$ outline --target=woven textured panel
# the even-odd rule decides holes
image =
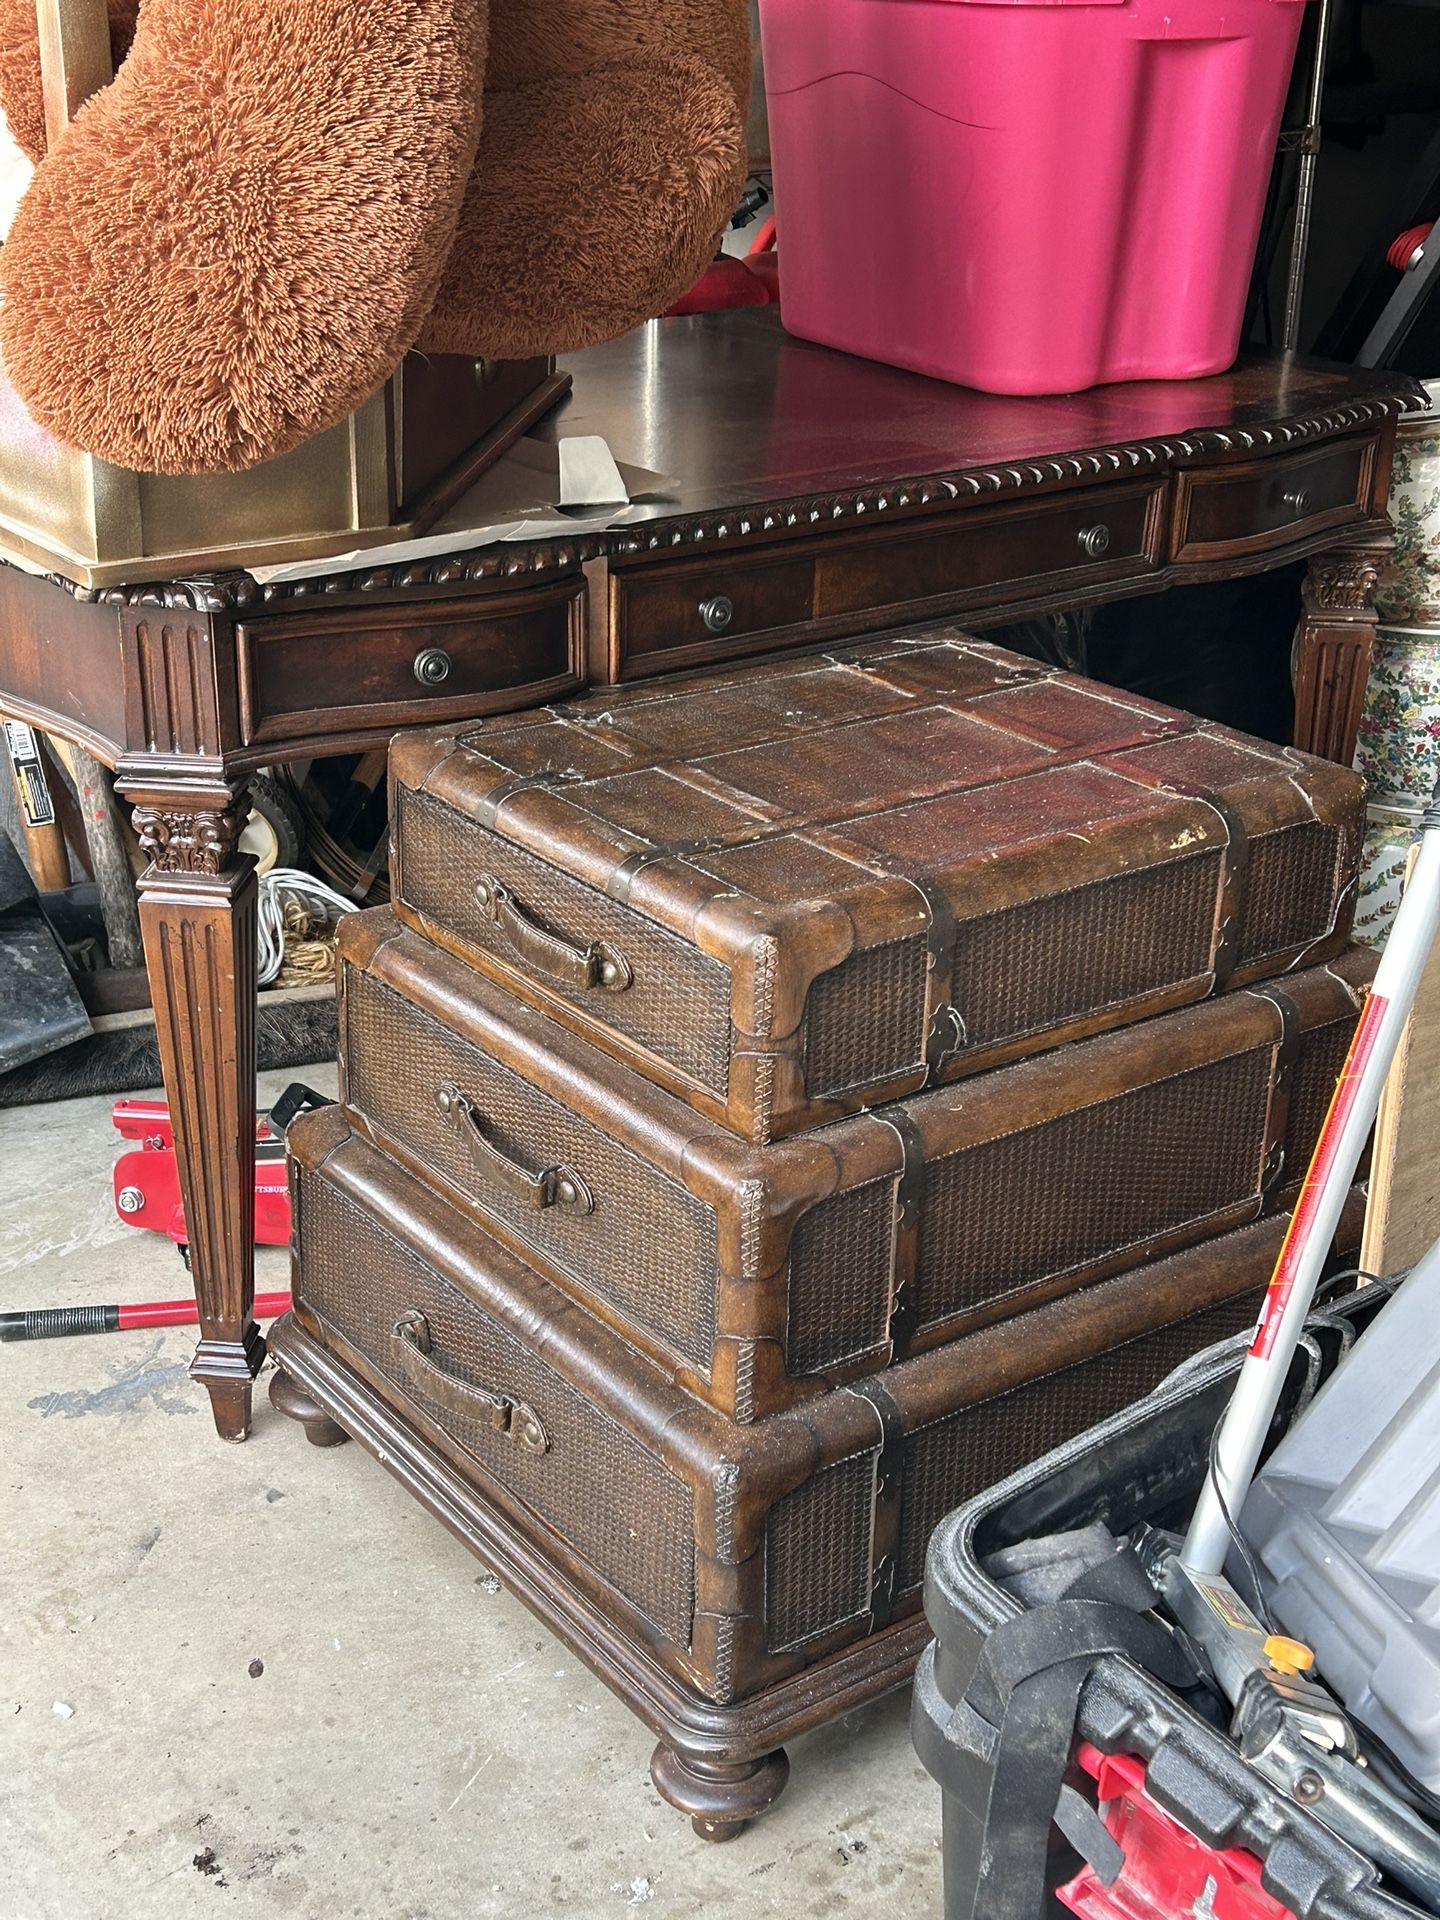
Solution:
[[[672,1063],[679,1070],[721,1096],[727,1093],[731,1044],[729,971],[684,941],[558,871],[555,867],[459,816],[432,798],[399,786],[393,829],[399,851],[398,874],[405,903],[471,946],[523,971],[504,937],[475,903],[474,888],[484,874],[498,878],[545,931],[581,949],[600,938],[624,955],[634,972],[633,984],[623,993],[575,993],[546,980],[541,983],[593,1018]]]
[[[777,1503],[768,1519],[766,1533],[766,1638],[771,1652],[793,1647],[869,1611],[871,1587],[870,1546],[873,1513],[875,1453],[862,1454],[828,1469]]]
[[[1237,949],[1237,962],[1242,965],[1323,938],[1333,927],[1339,863],[1345,851],[1346,836],[1338,829],[1314,820],[1257,836],[1251,843],[1249,871]]]
[[[971,1047],[1022,1036],[1186,982],[1203,982],[1211,971],[1216,912],[1221,882],[1223,854],[1212,852],[1171,861],[961,923],[955,951],[952,993]]]
[[[895,1181],[888,1179],[869,1183],[821,1203],[801,1215],[791,1240],[787,1366],[792,1377],[881,1352],[887,1345],[894,1232]]]
[[[715,1213],[676,1182],[367,975],[346,968],[346,1096],[380,1133],[467,1200],[489,1213],[560,1272],[709,1374],[714,1346],[717,1253]],[[453,1083],[471,1100],[492,1145],[531,1172],[562,1163],[580,1172],[595,1198],[592,1214],[556,1205],[536,1211],[507,1191],[475,1149],[468,1119],[442,1116],[435,1099],[437,1087]]]
[[[596,1572],[676,1646],[689,1646],[694,1598],[694,1519],[691,1489],[672,1475],[632,1437],[427,1266],[416,1253],[318,1175],[303,1173],[299,1293],[305,1304],[395,1384],[396,1398],[411,1401],[471,1456],[486,1475],[547,1522]],[[549,1452],[537,1456],[485,1425],[434,1403],[398,1369],[392,1334],[398,1316],[409,1309],[423,1313],[431,1331],[432,1358],[458,1379],[511,1395],[533,1407],[551,1441]]]
[[[1307,1035],[1292,1076],[1286,1132],[1285,1160],[1282,1177],[1287,1184],[1298,1180],[1308,1166],[1337,1085],[1359,1015],[1344,1021],[1324,1025]]]
[[[806,1088],[812,1099],[845,1092],[924,1064],[927,949],[923,935],[866,950],[818,977],[807,999],[804,1065]]]
[[[1188,1356],[1253,1325],[1261,1294],[1252,1292],[974,1407],[963,1410],[914,1434],[906,1447],[896,1591],[909,1593],[922,1585],[927,1544],[935,1527],[954,1507],[1149,1392]]]
[[[1192,1228],[1199,1239],[1216,1213],[1260,1194],[1274,1056],[1267,1046],[1178,1074],[1094,1106],[979,1144],[928,1166],[917,1284],[918,1325],[929,1326],[965,1308],[997,1300],[1046,1278],[1080,1272],[1155,1235]]]

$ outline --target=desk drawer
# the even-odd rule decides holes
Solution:
[[[1174,557],[1179,560],[1201,560],[1260,551],[1352,519],[1369,504],[1377,444],[1372,436],[1329,445],[1291,457],[1266,460],[1218,472],[1181,475],[1178,480]]]
[[[583,581],[573,580],[547,590],[441,602],[425,607],[316,610],[245,623],[237,629],[242,733],[247,743],[480,716],[558,697],[583,685]]]
[[[1054,588],[1083,592],[1089,583],[1144,572],[1157,563],[1162,532],[1162,482],[1147,482],[1069,494],[1019,507],[986,507],[846,534],[819,535],[799,544],[614,570],[611,577],[615,678],[624,679],[815,639],[843,638],[909,619],[1020,599]]]

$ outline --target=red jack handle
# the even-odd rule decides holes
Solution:
[[[0,1313],[0,1342],[12,1342],[162,1326],[195,1324],[198,1316],[194,1298],[173,1301],[64,1307]],[[257,1320],[270,1321],[290,1311],[291,1299],[289,1292],[255,1296],[254,1311]]]

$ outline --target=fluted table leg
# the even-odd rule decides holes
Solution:
[[[201,1335],[190,1373],[208,1390],[217,1430],[225,1440],[243,1441],[250,1430],[252,1384],[264,1357],[264,1343],[253,1317],[255,1132],[256,888],[254,861],[235,850],[246,807],[243,786],[194,797],[130,785],[126,796],[135,801],[135,826],[151,863],[139,882],[140,917],[167,1098],[172,1116]]]

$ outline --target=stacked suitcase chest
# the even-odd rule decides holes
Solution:
[[[1189,1354],[1250,1321],[1344,1056],[1372,963],[1346,944],[1363,795],[1355,776],[943,631],[584,699],[543,713],[400,740],[392,751],[393,908],[346,921],[341,942],[343,1104],[292,1128],[297,1308],[274,1342],[280,1365],[494,1564],[659,1731],[655,1783],[715,1838],[764,1807],[783,1783],[782,1740],[903,1679],[925,1635],[918,1613],[929,1531],[959,1501],[1147,1390]]]

